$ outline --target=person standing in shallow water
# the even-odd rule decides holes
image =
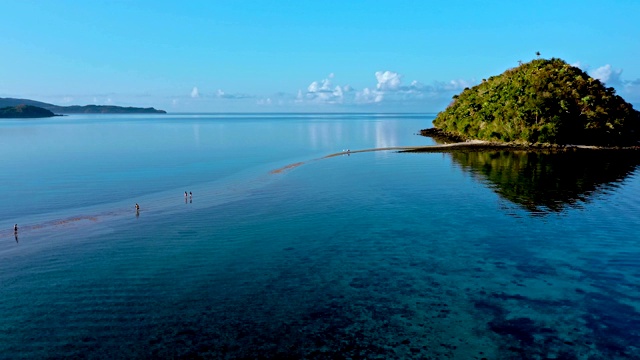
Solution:
[[[14,226],[14,233],[18,234],[17,233],[18,231],[18,227],[17,222]]]

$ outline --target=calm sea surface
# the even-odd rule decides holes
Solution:
[[[192,114],[155,116],[78,115],[42,120],[2,120],[0,131],[0,358],[297,358],[616,359],[640,358],[640,155],[591,152],[553,154],[492,151],[460,151],[445,153],[362,152],[323,158],[346,150],[434,144],[433,140],[415,134],[432,123],[433,114]]]

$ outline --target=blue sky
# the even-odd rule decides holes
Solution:
[[[151,106],[173,112],[279,111],[350,111],[437,112],[446,107],[452,96],[466,87],[534,58],[537,50],[546,58],[557,57],[582,68],[612,87],[629,102],[640,105],[640,0],[584,1],[401,1],[260,1],[58,1],[0,0],[0,97],[28,98],[62,105],[109,104],[128,106]]]

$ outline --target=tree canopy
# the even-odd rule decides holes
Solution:
[[[465,139],[477,139],[508,142],[621,146],[637,145],[640,138],[640,113],[616,93],[614,89],[591,77],[579,68],[570,65],[560,59],[536,59],[508,70],[454,96],[451,104],[434,119],[433,126],[447,133]]]

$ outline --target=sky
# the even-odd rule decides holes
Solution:
[[[164,1],[0,0],[0,97],[26,98],[61,105],[109,105],[153,107],[175,113],[182,112],[437,112],[444,109],[455,94],[492,76],[535,58],[538,51],[543,58],[560,58],[615,88],[617,94],[634,104],[640,104],[640,0],[580,1],[461,0],[275,1],[254,0]]]

